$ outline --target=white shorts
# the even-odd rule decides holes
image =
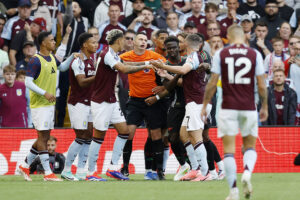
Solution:
[[[197,104],[194,102],[189,102],[185,107],[186,110],[184,118],[182,124],[182,126],[186,126],[187,127],[187,131],[193,131],[197,130],[204,129],[204,123],[202,119],[201,118],[201,112],[203,105],[204,104]],[[207,112],[208,116],[207,117],[211,114],[210,113],[212,106],[213,105],[209,104],[207,106]]]
[[[87,130],[88,128],[88,122],[92,122],[93,121],[92,118],[91,110],[90,106],[80,103],[75,104],[75,106],[71,104],[68,104],[68,108],[71,125],[72,128],[80,130]]]
[[[52,106],[48,106],[36,108],[31,108],[31,112],[33,124],[36,130],[40,131],[49,130],[54,128],[54,119],[55,107],[54,105]]]
[[[112,103],[102,102],[101,104],[91,101],[91,108],[93,119],[93,124],[94,128],[101,131],[105,131],[108,130],[110,124],[115,124],[119,123],[126,122],[123,114],[121,110],[118,102]]]
[[[258,114],[256,110],[252,111],[239,110],[225,109],[220,109],[220,111],[218,117],[218,137],[222,137],[226,135],[230,136],[234,136],[238,134],[240,129],[242,137],[245,137],[249,135],[256,137],[258,136]]]

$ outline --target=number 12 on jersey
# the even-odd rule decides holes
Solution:
[[[239,58],[235,60],[234,57],[226,57],[225,60],[226,65],[227,63],[228,69],[228,78],[229,84],[249,84],[251,83],[251,79],[248,77],[242,77],[244,76],[251,70],[251,66],[252,64],[249,58],[245,57],[239,57]],[[244,67],[235,73],[235,68],[238,67],[242,67],[240,66],[244,65]]]

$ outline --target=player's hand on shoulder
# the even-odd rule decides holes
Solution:
[[[145,99],[146,104],[149,106],[150,106],[157,102],[157,98],[154,96],[150,96],[152,97],[147,97],[149,98]]]
[[[47,92],[44,94],[44,95],[47,100],[51,103],[55,102],[56,101],[56,97],[53,95]]]

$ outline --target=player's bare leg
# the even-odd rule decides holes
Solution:
[[[93,181],[106,181],[106,179],[104,179],[97,175],[96,166],[99,154],[100,148],[103,142],[105,137],[106,131],[101,131],[94,128],[94,132],[91,144],[89,148],[88,157],[88,173],[86,177],[86,180]]]
[[[249,199],[250,198],[253,191],[252,185],[251,182],[251,175],[255,165],[257,157],[257,154],[255,150],[256,139],[257,138],[251,135],[247,135],[249,136],[243,137],[244,152],[243,161],[244,171],[241,179],[243,186],[243,191],[245,198]]]
[[[118,134],[118,135],[114,143],[113,151],[112,156],[111,162],[109,167],[106,173],[107,176],[120,180],[129,180],[129,178],[121,173],[118,168],[118,162],[123,152],[124,147],[127,140],[128,140],[129,134],[129,130],[127,125],[126,122],[124,122],[120,123],[114,124],[114,128],[117,130]]]
[[[129,176],[129,171],[128,166],[129,168],[130,159],[132,152],[132,144],[135,133],[137,126],[135,125],[127,125],[129,130],[129,136],[127,141],[124,147],[123,154],[123,168],[121,169],[121,173],[126,176]]]
[[[228,200],[239,200],[239,193],[236,182],[237,176],[237,169],[235,160],[234,156],[235,152],[235,136],[227,136],[227,135],[222,137],[224,149],[224,160],[225,170],[227,181],[229,185],[230,191],[229,196],[225,199]]]
[[[162,133],[160,128],[156,128],[158,129],[151,129],[150,131],[152,142],[152,146],[154,154],[154,159],[156,163],[157,171],[157,173],[159,180],[165,180],[165,178],[163,172],[163,148]]]

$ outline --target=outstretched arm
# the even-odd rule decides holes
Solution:
[[[128,74],[133,73],[146,69],[152,69],[152,67],[148,65],[147,67],[146,65],[140,66],[136,66],[126,65],[120,62],[119,62],[115,64],[114,67],[117,70],[123,73]]]

